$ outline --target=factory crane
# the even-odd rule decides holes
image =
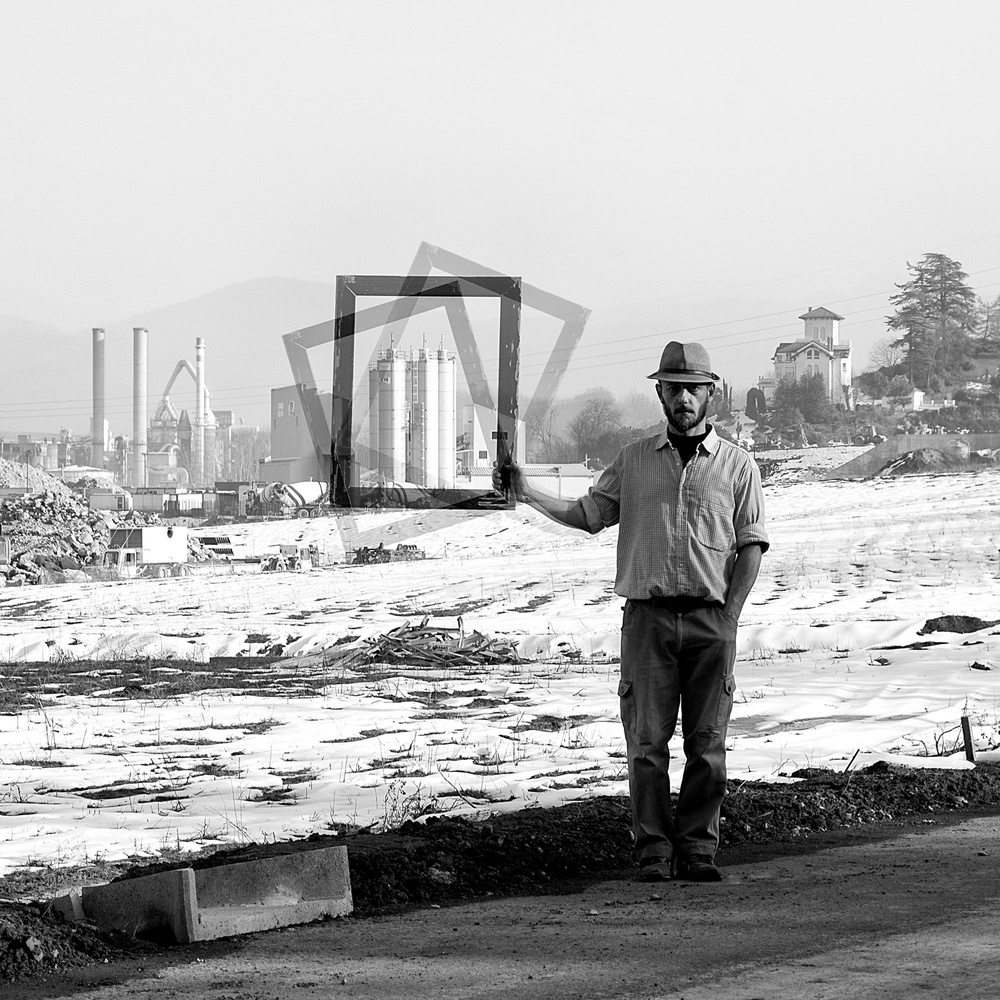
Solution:
[[[215,422],[210,403],[210,391],[196,369],[186,359],[181,359],[176,365],[164,388],[160,402],[154,415],[154,423],[178,425],[179,417],[178,411],[171,402],[169,396],[177,377],[185,370],[195,383],[196,397],[201,392],[204,398],[196,398],[194,429],[190,458],[192,479],[199,480],[203,477],[205,458],[205,440],[198,440],[198,424],[203,435],[206,428],[214,428]],[[204,351],[200,338],[196,349]]]

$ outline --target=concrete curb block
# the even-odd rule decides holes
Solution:
[[[121,931],[132,936],[166,937],[180,944],[266,930],[352,913],[353,907],[346,847],[330,847],[203,869],[183,868],[97,886],[88,886],[52,901],[52,906],[71,919],[86,919],[103,928]]]

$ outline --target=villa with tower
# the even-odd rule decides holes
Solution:
[[[758,388],[763,392],[768,404],[772,403],[777,385],[782,380],[798,381],[804,376],[821,375],[831,403],[853,408],[852,375],[852,346],[850,342],[841,342],[839,327],[843,317],[824,307],[811,308],[798,318],[804,322],[802,336],[796,340],[779,343],[772,358],[774,375],[762,376],[758,381]]]

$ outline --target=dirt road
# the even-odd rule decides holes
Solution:
[[[423,909],[370,920],[349,919],[176,950],[140,969],[106,966],[64,979],[9,985],[2,995],[23,1000],[72,996],[89,1000],[265,1000],[486,998],[683,998],[687,1000],[770,1000],[776,998],[895,1000],[917,995],[980,998],[997,995],[998,898],[1000,893],[1000,816],[910,828],[876,840],[857,832],[806,847],[749,848],[725,853],[726,882],[718,886],[676,882],[650,887],[614,874],[563,894],[480,902],[452,907]]]

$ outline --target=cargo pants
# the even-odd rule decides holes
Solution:
[[[634,853],[639,860],[649,857],[700,854],[715,855],[719,840],[719,811],[726,792],[726,736],[733,703],[737,621],[715,603],[680,612],[645,602],[628,600],[624,609],[621,646],[620,708],[626,743],[633,826]],[[680,714],[685,764],[675,810],[671,802],[668,744],[675,731]]]

